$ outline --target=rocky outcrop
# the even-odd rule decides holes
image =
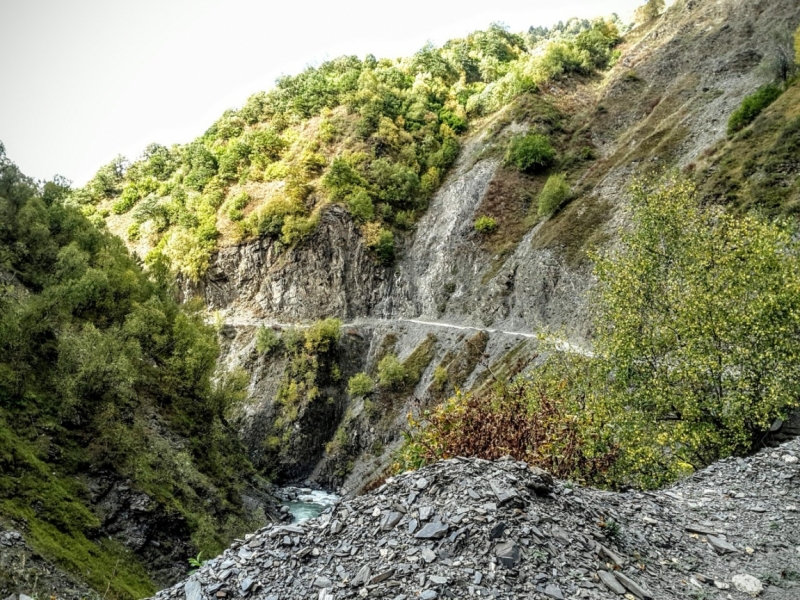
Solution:
[[[799,515],[800,443],[794,441],[745,459],[729,459],[715,464],[672,488],[659,492],[609,493],[552,480],[546,473],[510,459],[491,462],[476,459],[456,458],[389,479],[379,488],[300,525],[264,527],[208,563],[187,581],[157,594],[156,599],[250,598],[255,599],[380,597],[396,598],[478,597],[556,599],[574,598],[609,599],[623,595],[640,600],[694,597],[743,599],[762,593],[769,600],[788,600],[800,594],[800,521]]]
[[[216,255],[204,279],[196,286],[187,285],[186,293],[202,295],[210,310],[229,309],[240,314],[250,314],[261,318],[289,322],[306,321],[331,316],[338,316],[346,319],[360,315],[372,314],[391,291],[392,270],[380,266],[371,252],[362,242],[360,232],[345,209],[332,205],[322,212],[318,228],[302,245],[283,251],[272,238],[263,238],[236,246],[222,248]]]
[[[678,0],[658,22],[629,33],[618,64],[600,81],[552,82],[538,94],[548,99],[563,117],[564,137],[580,137],[597,157],[575,172],[574,199],[554,216],[523,228],[496,254],[474,230],[473,224],[490,195],[513,195],[517,179],[506,181],[500,156],[508,135],[539,126],[536,113],[510,107],[482,121],[464,141],[460,156],[413,231],[397,237],[398,261],[392,269],[380,266],[362,240],[361,233],[343,208],[331,205],[322,210],[319,228],[308,240],[294,248],[280,250],[274,241],[265,238],[219,250],[205,279],[191,291],[203,295],[211,310],[220,310],[231,329],[222,361],[226,368],[243,365],[251,375],[251,400],[244,410],[243,431],[254,460],[275,415],[273,400],[283,370],[280,360],[256,359],[251,348],[255,325],[293,324],[336,315],[363,339],[363,356],[346,358],[356,369],[373,371],[385,336],[396,336],[395,352],[406,359],[429,333],[437,336],[436,354],[414,388],[380,428],[362,417],[349,433],[360,453],[379,446],[390,451],[399,436],[403,415],[427,398],[432,372],[448,354],[458,353],[467,334],[447,327],[472,327],[494,332],[482,358],[464,382],[467,388],[478,379],[486,364],[497,365],[519,345],[521,335],[547,329],[580,346],[588,347],[591,334],[589,295],[593,282],[585,252],[592,247],[610,247],[625,222],[626,189],[635,173],[674,166],[688,168],[709,147],[725,137],[727,118],[743,98],[771,76],[761,66],[773,51],[775,28],[782,22],[793,28],[800,22],[800,12],[796,0]],[[335,402],[322,415],[324,428],[312,423],[308,439],[316,439],[294,473],[305,478],[311,457],[318,458],[335,427],[328,420],[361,413],[359,406],[347,404],[343,380],[338,389],[328,390]],[[372,455],[355,457],[355,477],[363,485],[368,473],[380,472]],[[519,223],[531,209],[538,183],[524,193],[531,197],[514,209]],[[328,465],[318,465],[315,477],[327,477]],[[352,476],[347,483],[350,492],[359,487]],[[538,352],[529,349],[525,356],[532,360]]]

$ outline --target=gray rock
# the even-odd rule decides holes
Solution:
[[[249,593],[254,583],[253,578],[247,577],[241,582],[240,586],[241,592],[245,594]]]
[[[184,586],[185,600],[203,600],[202,589],[200,582],[196,578],[191,578],[185,582]]]
[[[500,538],[503,534],[507,526],[505,522],[499,521],[490,529],[489,536],[489,540],[494,540]]]
[[[439,539],[445,536],[449,529],[449,525],[439,522],[432,522],[427,524],[419,531],[414,536],[416,539]]]
[[[403,516],[403,514],[399,512],[388,512],[383,518],[381,522],[381,529],[384,531],[388,531],[392,529],[399,523]]]
[[[735,546],[723,539],[712,535],[708,535],[707,538],[708,541],[715,550],[720,554],[735,553],[739,551]]]
[[[376,585],[388,579],[394,575],[395,571],[394,569],[390,569],[378,574],[377,574],[369,580],[368,585]]]
[[[564,597],[559,587],[553,584],[548,584],[545,588],[544,593],[552,598],[556,600],[564,600]]]
[[[495,555],[503,566],[510,569],[515,567],[520,560],[521,556],[519,547],[514,541],[509,541],[498,544],[495,550]]]
[[[614,574],[617,579],[628,591],[641,600],[653,600],[653,596],[651,592],[637,583],[621,572],[614,572]]]
[[[436,553],[431,550],[427,548],[423,548],[420,554],[424,561],[429,564],[436,560]]]
[[[760,580],[753,576],[748,574],[738,574],[733,576],[731,580],[735,588],[739,591],[754,597],[760,595],[763,590],[763,586]]]
[[[351,582],[351,585],[355,587],[356,586],[365,584],[369,581],[371,572],[369,565],[363,565],[360,569],[356,575]]]
[[[625,589],[617,580],[612,574],[603,570],[597,572],[598,576],[603,584],[610,590],[615,593],[619,595],[625,595]]]

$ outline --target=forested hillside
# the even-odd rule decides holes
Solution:
[[[141,158],[129,164],[121,158],[106,166],[74,198],[89,215],[108,218],[110,226],[151,262],[165,256],[176,270],[195,281],[205,273],[211,253],[219,246],[258,236],[274,236],[285,248],[296,244],[315,230],[323,204],[343,203],[360,225],[367,244],[383,264],[394,261],[394,232],[412,229],[459,152],[460,139],[475,118],[497,111],[522,92],[533,92],[543,83],[573,74],[587,75],[616,61],[621,25],[615,21],[573,20],[559,28],[533,30],[526,36],[513,34],[498,25],[446,43],[440,49],[429,45],[407,59],[342,57],[278,80],[273,90],[251,96],[241,109],[227,111],[204,135],[186,146],[149,146]],[[523,168],[539,169],[551,163],[536,165],[523,157]]]
[[[124,599],[144,596],[185,571],[187,556],[216,553],[234,537],[263,523],[266,515],[245,510],[243,496],[257,479],[226,419],[226,410],[242,396],[241,379],[233,376],[211,382],[218,351],[215,332],[201,320],[199,305],[177,305],[168,269],[153,263],[146,274],[119,238],[91,224],[79,211],[63,202],[70,191],[58,180],[38,185],[19,172],[0,147],[0,523],[4,528],[21,529],[32,548],[90,585]],[[8,571],[0,570],[0,586],[34,585],[34,574],[20,564]]]

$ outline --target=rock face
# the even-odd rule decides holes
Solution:
[[[670,489],[653,493],[609,493],[550,480],[545,486],[541,473],[509,458],[493,462],[459,457],[388,479],[384,485],[369,494],[342,503],[325,514],[300,526],[271,526],[258,531],[203,566],[188,582],[157,593],[156,598],[226,598],[244,597],[258,599],[374,597],[399,599],[455,597],[609,599],[624,595],[641,600],[695,597],[745,599],[748,594],[783,600],[800,597],[796,574],[800,565],[800,512],[800,466],[782,457],[800,455],[800,442],[794,441],[745,459],[729,459],[709,467]],[[725,542],[738,551],[720,553],[711,538]]]
[[[226,368],[243,366],[251,376],[250,398],[242,420],[243,437],[255,463],[276,415],[274,398],[286,364],[255,357],[253,339],[256,326],[304,323],[324,317],[339,317],[363,343],[349,345],[344,359],[350,367],[338,389],[325,390],[332,403],[316,413],[307,413],[294,434],[290,461],[279,467],[283,476],[297,479],[309,476],[328,485],[341,484],[343,468],[326,466],[324,448],[348,416],[362,411],[345,395],[346,376],[358,371],[373,371],[388,335],[397,337],[396,354],[404,360],[429,333],[438,336],[436,353],[404,405],[387,417],[383,432],[364,421],[346,432],[355,453],[345,486],[356,491],[377,471],[372,453],[377,446],[391,452],[398,441],[404,415],[426,397],[433,371],[447,355],[457,354],[476,327],[491,335],[480,360],[472,362],[459,387],[468,391],[486,364],[495,365],[519,349],[519,343],[541,328],[558,331],[571,343],[588,347],[591,331],[587,293],[593,283],[585,252],[592,245],[610,244],[624,223],[626,190],[634,173],[653,168],[689,165],[726,135],[726,120],[742,99],[770,77],[758,66],[771,55],[776,24],[785,23],[793,29],[800,21],[800,8],[795,0],[689,0],[678,2],[653,26],[631,33],[619,61],[601,83],[554,83],[541,91],[563,115],[564,127],[577,136],[579,131],[596,157],[573,184],[575,199],[552,218],[522,228],[508,239],[502,251],[492,251],[474,230],[473,223],[492,197],[523,221],[531,209],[536,189],[519,190],[519,179],[510,178],[499,157],[509,135],[537,127],[536,114],[513,118],[502,111],[484,120],[464,139],[458,159],[412,232],[397,235],[397,265],[380,267],[345,209],[332,205],[323,210],[318,230],[300,246],[279,252],[275,243],[266,238],[219,250],[201,284],[186,287],[185,294],[203,296],[211,310],[219,310],[226,322],[223,363]],[[515,367],[537,355],[535,340],[526,339],[530,347],[514,357]],[[516,204],[508,199],[522,194],[528,199]]]

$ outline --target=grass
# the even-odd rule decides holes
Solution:
[[[800,153],[800,85],[795,84],[754,120],[750,126],[713,149],[698,166],[696,176],[700,192],[707,201],[718,202],[738,211],[756,210],[769,216],[796,215],[800,212],[800,168],[797,163],[797,157]]]
[[[0,513],[15,523],[20,523],[27,542],[35,551],[66,571],[77,575],[97,591],[107,590],[110,598],[128,599],[145,597],[154,594],[156,588],[138,557],[115,540],[97,537],[100,521],[87,506],[87,491],[73,478],[62,475],[40,459],[34,446],[10,430],[4,422],[0,422]]]
[[[611,217],[611,204],[595,196],[588,196],[584,195],[569,204],[564,209],[559,211],[543,224],[532,241],[533,247],[539,249],[562,249],[568,265],[573,267],[580,266],[588,260],[587,252],[592,246],[601,244],[606,238],[606,234],[602,231],[602,225]]]

